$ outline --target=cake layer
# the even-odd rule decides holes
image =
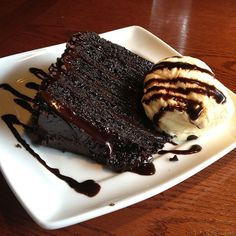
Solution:
[[[65,51],[61,57],[49,69],[49,79],[43,81],[41,88],[36,97],[37,103],[37,111],[33,116],[35,131],[43,143],[49,146],[86,155],[100,163],[104,164],[117,171],[133,170],[152,161],[152,154],[156,153],[158,149],[162,148],[164,143],[170,138],[163,134],[154,133],[145,116],[141,103],[144,75],[154,64],[142,58],[122,47],[99,37],[96,33],[87,32],[74,35],[68,43]]]

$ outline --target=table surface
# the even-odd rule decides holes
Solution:
[[[181,0],[177,1],[169,0],[127,0],[92,0],[68,1],[46,0],[37,1],[23,0],[1,0],[0,9],[0,57],[60,43],[67,41],[72,34],[78,31],[93,31],[100,33],[132,25],[140,25],[155,34],[182,54],[197,57],[207,62],[214,69],[216,76],[230,89],[236,93],[236,11],[236,1],[207,0],[203,1],[193,0]],[[236,148],[214,164],[180,184],[166,191],[151,198],[121,210],[75,225],[61,229],[49,231],[41,228],[30,218],[12,193],[2,175],[0,177],[1,198],[0,203],[0,235],[135,235],[236,235]]]

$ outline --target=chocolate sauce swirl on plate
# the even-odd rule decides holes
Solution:
[[[87,180],[83,182],[78,182],[72,178],[61,174],[59,170],[55,168],[53,168],[47,165],[45,161],[32,149],[29,145],[20,135],[14,125],[19,125],[25,127],[23,128],[27,128],[27,126],[18,120],[18,118],[14,115],[10,114],[6,114],[1,117],[13,134],[19,143],[41,164],[48,170],[56,176],[67,183],[70,187],[74,189],[76,192],[84,194],[90,197],[94,196],[98,193],[100,189],[100,185],[98,184],[93,180]]]
[[[60,173],[59,169],[50,167],[46,163],[30,146],[21,136],[15,126],[21,126],[25,129],[29,131],[30,127],[21,122],[14,114],[5,114],[1,116],[1,118],[12,132],[16,139],[20,144],[17,144],[16,147],[20,147],[22,146],[41,164],[49,171],[59,178],[65,182],[72,188],[77,192],[89,196],[87,197],[92,197],[96,195],[100,190],[100,185],[91,179],[82,182],[78,182],[74,179],[68,176],[66,176]],[[10,85],[6,83],[0,84],[0,88],[8,91],[18,98],[14,98],[14,102],[24,109],[31,113],[34,111],[31,105],[34,101],[33,99],[25,95],[18,91]],[[47,75],[44,71],[36,68],[31,68],[30,71],[36,75],[40,79],[45,79]],[[25,86],[31,89],[38,90],[40,86],[36,83],[32,82],[28,82]]]

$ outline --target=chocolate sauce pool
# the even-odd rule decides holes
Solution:
[[[153,163],[146,163],[148,164],[139,167],[131,171],[134,173],[136,173],[142,175],[151,175],[155,174],[156,170],[155,171],[155,167]]]

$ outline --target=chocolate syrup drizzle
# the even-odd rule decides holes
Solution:
[[[213,73],[209,70],[199,67],[196,65],[191,64],[186,62],[176,62],[168,61],[164,61],[159,63],[155,65],[154,65],[151,71],[151,72],[155,70],[159,70],[167,68],[170,70],[174,68],[180,69],[193,70],[197,70],[201,72],[209,74],[213,76],[214,76],[214,73]]]
[[[15,103],[22,107],[24,109],[30,112],[31,113],[34,111],[31,105],[26,101],[24,99],[14,98]]]
[[[154,115],[153,120],[153,121],[156,125],[160,119],[164,114],[167,111],[172,111],[176,110],[181,111],[186,111],[188,114],[191,120],[196,120],[200,115],[203,110],[202,104],[200,102],[188,99],[178,96],[174,96],[175,98],[175,100],[177,100],[180,102],[185,104],[185,106],[178,106],[180,105],[173,106],[175,105],[163,107]],[[151,98],[151,100],[159,99],[161,98],[165,100],[172,99],[173,97],[173,95],[167,94],[154,94]]]
[[[94,196],[98,193],[100,189],[100,185],[99,185],[93,180],[87,180],[85,181],[80,183],[75,180],[72,178],[61,174],[59,170],[55,168],[53,168],[47,165],[45,161],[35,152],[34,151],[24,139],[23,140],[14,125],[19,125],[27,129],[28,127],[24,124],[18,120],[18,119],[15,115],[11,114],[6,114],[1,117],[13,134],[19,143],[41,164],[48,170],[56,176],[67,183],[70,187],[74,189],[76,192],[84,194],[90,197]]]
[[[36,83],[32,82],[29,82],[25,84],[26,87],[37,91],[39,90],[40,85]]]
[[[177,156],[177,155],[172,156],[174,157],[169,158],[169,161],[174,162],[179,160]]]
[[[198,139],[198,136],[194,135],[190,135],[187,137],[187,141],[190,141]]]
[[[41,69],[33,67],[29,68],[29,71],[37,77],[38,79],[45,80],[51,77],[46,73],[46,72]]]
[[[15,96],[29,102],[33,102],[33,99],[21,93],[15,89],[10,85],[6,83],[2,83],[4,84],[0,84],[0,88],[1,88],[8,91],[14,95]]]
[[[95,196],[100,190],[100,185],[93,180],[90,179],[83,182],[78,182],[72,178],[61,174],[59,169],[50,167],[46,163],[30,146],[20,135],[14,125],[22,126],[25,130],[30,130],[30,127],[22,123],[15,115],[11,114],[6,114],[1,117],[2,119],[11,131],[13,135],[14,135],[16,139],[25,149],[27,151],[41,164],[49,171],[60,179],[64,181],[72,188],[77,192],[91,197]],[[18,98],[14,98],[15,103],[16,103],[23,108],[31,113],[34,111],[30,103],[32,103],[35,101],[33,99],[21,93],[8,84],[4,83],[5,84],[0,84],[0,88],[2,88],[10,92]],[[44,80],[46,73],[40,69],[32,68],[29,70],[39,78]],[[35,83],[31,82],[26,84],[26,87],[37,90],[39,89],[39,85]]]
[[[189,149],[185,150],[161,150],[157,153],[160,154],[164,154],[168,153],[177,154],[185,155],[197,153],[201,151],[202,149],[203,148],[199,145],[195,144],[196,145],[192,145]]]
[[[153,83],[170,84],[175,84],[180,82],[182,83],[195,84],[199,86],[201,88],[180,88],[182,87],[176,88],[167,88],[164,86],[157,86],[155,85],[147,89],[146,93],[145,94],[155,91],[165,90],[169,92],[171,92],[183,94],[187,95],[191,93],[192,92],[200,94],[204,94],[210,97],[213,97],[218,104],[225,103],[226,99],[226,98],[223,93],[214,86],[203,82],[188,78],[180,77],[176,77],[178,78],[170,79],[166,79],[154,78],[149,80],[145,83],[145,87],[147,87],[151,84]]]

